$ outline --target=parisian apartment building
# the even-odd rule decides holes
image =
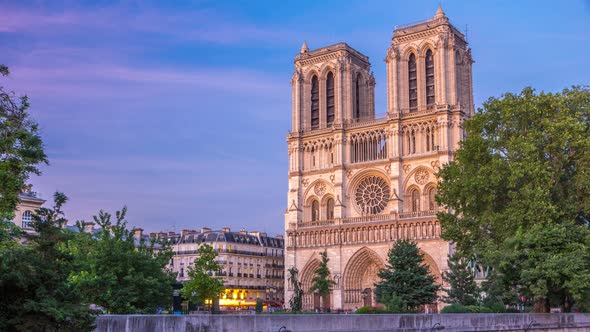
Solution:
[[[170,232],[150,233],[150,237],[166,238],[171,245],[174,255],[170,261],[169,269],[177,274],[177,280],[181,283],[189,279],[188,271],[198,257],[198,250],[201,245],[207,244],[214,248],[218,254],[217,259],[221,269],[215,274],[223,278],[225,288],[220,297],[220,310],[231,310],[252,309],[256,304],[257,299],[261,299],[267,308],[281,308],[284,304],[284,240],[282,235],[269,236],[264,232],[240,230],[234,231],[227,227],[220,230],[213,230],[209,228],[202,228],[198,230],[184,230],[180,233]],[[146,236],[140,233],[137,237]],[[136,232],[142,232],[139,228]]]

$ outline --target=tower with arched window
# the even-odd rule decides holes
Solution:
[[[434,17],[422,23],[396,27],[386,53],[387,107],[376,116],[374,104],[374,81],[368,57],[343,43],[310,50],[305,43],[295,58],[295,68],[291,83],[293,91],[292,129],[287,136],[289,156],[289,190],[285,216],[286,242],[285,267],[297,266],[304,291],[308,291],[323,250],[328,250],[330,272],[335,284],[328,298],[331,308],[348,310],[365,305],[374,305],[373,290],[379,269],[385,265],[389,248],[399,239],[410,239],[417,242],[432,272],[438,279],[447,268],[446,259],[451,246],[440,238],[440,224],[435,216],[439,209],[436,203],[437,170],[451,160],[463,136],[462,121],[473,114],[471,67],[473,62],[464,35],[454,28],[440,7]],[[313,293],[306,293],[303,300],[304,309],[312,310],[319,303]],[[286,300],[291,297],[290,284],[286,281]],[[435,305],[425,310],[437,310]]]

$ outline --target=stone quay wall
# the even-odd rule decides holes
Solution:
[[[544,332],[551,331],[586,332],[590,331],[590,314],[575,314],[557,313],[553,314],[395,314],[379,315],[341,314],[301,314],[297,315],[275,314],[249,315],[186,315],[182,316],[162,315],[102,315],[97,318],[96,332],[162,331],[189,332],[284,332],[360,332],[379,331],[425,332],[438,331],[450,332],[467,331],[515,331]]]

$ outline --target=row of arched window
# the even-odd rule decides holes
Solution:
[[[333,72],[328,72],[326,77],[325,96],[325,113],[326,125],[330,126],[334,123],[335,117],[335,81]],[[320,103],[322,102],[320,99],[320,87],[319,80],[317,75],[313,75],[311,82],[311,92],[310,96],[311,100],[310,119],[311,125],[311,129],[318,129],[320,126]],[[355,119],[359,119],[361,115],[360,108],[360,97],[361,77],[359,73],[355,79],[355,99],[353,115]]]
[[[410,113],[418,110],[418,73],[415,54],[413,53],[409,55],[408,64],[408,76],[409,98],[409,103]],[[426,52],[424,74],[426,90],[426,106],[433,106],[435,102],[435,91],[434,68],[434,60],[433,53],[430,49]]]
[[[426,128],[421,137],[423,146],[417,150],[417,137],[420,136],[420,133],[413,129],[405,134],[406,135],[405,139],[404,148],[404,155],[413,154],[423,152],[423,148],[427,152],[434,151],[438,150],[438,146],[435,143],[435,126]]]
[[[437,208],[436,200],[435,199],[437,191],[436,187],[432,187],[426,191],[426,196],[424,202],[424,207],[421,206],[422,198],[419,189],[415,188],[411,190],[410,195],[410,208],[411,212],[418,212],[424,210],[436,210]]]
[[[311,203],[311,221],[330,220],[334,219],[334,198],[329,198],[326,202],[325,206],[323,206],[323,212],[320,208],[320,203],[318,199],[313,199]]]

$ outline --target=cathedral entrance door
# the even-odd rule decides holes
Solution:
[[[372,289],[368,288],[365,288],[362,292],[363,302],[363,306],[371,307],[372,305]]]
[[[320,310],[321,309],[320,300],[320,296],[316,291],[313,295],[313,305],[314,311]]]

